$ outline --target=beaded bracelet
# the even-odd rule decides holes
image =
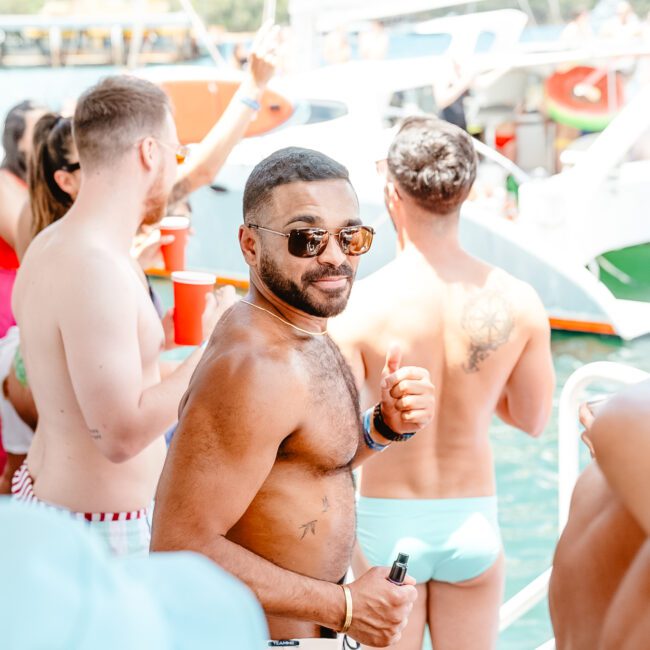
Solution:
[[[382,444],[375,441],[372,437],[370,432],[371,428],[371,418],[375,409],[372,407],[364,412],[362,422],[364,441],[367,447],[374,451],[383,451],[388,447],[390,443],[386,444]]]

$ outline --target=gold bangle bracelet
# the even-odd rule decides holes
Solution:
[[[353,612],[353,608],[352,597],[350,589],[345,585],[341,585],[344,592],[346,603],[346,612],[345,621],[341,633],[344,634],[348,631],[352,623]]]

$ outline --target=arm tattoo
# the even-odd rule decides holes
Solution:
[[[95,440],[98,440],[102,438],[101,434],[98,429],[91,429],[89,430],[91,438]]]
[[[496,350],[508,341],[514,327],[514,318],[512,306],[503,293],[497,290],[490,289],[481,292],[469,299],[464,307],[461,320],[462,327],[470,339],[469,357],[463,365],[463,370],[467,373],[478,372],[480,363],[487,359],[491,352]]]
[[[322,500],[322,504],[323,508],[322,512],[324,513],[328,511],[329,509],[329,502],[327,496],[324,496]]]
[[[303,533],[299,540],[303,540],[310,531],[314,536],[316,533],[316,526],[317,520],[313,520],[303,525],[298,528],[303,531]]]
[[[168,200],[168,204],[171,206],[187,196],[190,192],[191,185],[189,179],[190,178],[184,178],[175,183],[173,187]]]

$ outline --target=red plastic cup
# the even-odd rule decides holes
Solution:
[[[214,274],[199,272],[178,271],[172,273],[172,277],[174,296],[174,313],[173,317],[175,334],[175,342],[180,345],[198,345],[203,342],[202,316],[205,308],[205,296],[213,290],[216,279]]]
[[[163,218],[160,223],[160,231],[162,236],[169,235],[173,235],[175,239],[172,243],[161,246],[161,250],[166,270],[170,272],[185,270],[185,254],[190,224],[189,218],[182,216],[169,216]]]

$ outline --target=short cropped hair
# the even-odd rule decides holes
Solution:
[[[476,177],[477,167],[477,156],[470,136],[462,129],[441,119],[426,116],[408,117],[403,123],[389,149],[387,163],[390,174],[402,189],[422,208],[439,215],[446,215],[458,209],[468,195]]]
[[[273,189],[279,186],[296,182],[312,182],[330,180],[345,180],[351,185],[347,168],[323,153],[310,149],[295,147],[288,147],[276,151],[256,165],[249,176],[245,186],[243,198],[243,214],[245,223],[259,216],[261,208],[268,199]]]
[[[105,78],[82,95],[77,104],[73,121],[73,134],[82,167],[86,168],[97,163],[102,164],[113,162],[121,156],[142,137],[159,134],[165,121],[167,113],[171,111],[170,103],[166,94],[151,82],[131,76],[122,75]]]

